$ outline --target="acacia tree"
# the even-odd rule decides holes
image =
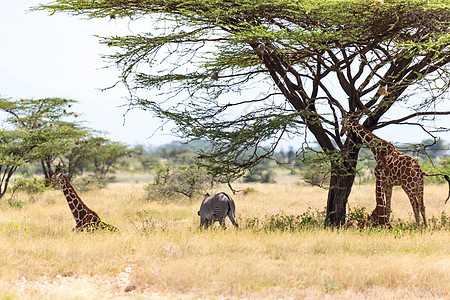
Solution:
[[[49,178],[52,174],[51,165],[54,159],[71,144],[72,140],[80,138],[86,134],[86,130],[74,121],[68,122],[71,117],[75,118],[79,115],[71,111],[71,107],[77,101],[59,98],[23,99],[17,101],[9,99],[0,99],[0,110],[6,113],[5,123],[12,128],[25,132],[32,136],[35,136],[34,142],[30,142],[29,147],[35,149],[33,156],[29,156],[24,148],[22,155],[29,157],[27,161],[40,161],[45,178]]]
[[[206,0],[147,0],[125,1],[58,0],[36,8],[52,12],[65,12],[90,18],[128,18],[132,21],[142,18],[150,19],[148,32],[126,36],[101,37],[102,43],[119,48],[116,53],[107,57],[122,70],[122,80],[131,91],[130,104],[154,112],[160,117],[174,121],[180,136],[191,140],[206,139],[212,142],[212,151],[200,153],[209,163],[210,170],[216,175],[224,175],[231,181],[272,153],[282,138],[303,133],[312,134],[328,159],[331,177],[327,205],[326,224],[339,225],[345,221],[347,199],[354,181],[357,158],[361,144],[354,135],[339,137],[340,121],[343,116],[363,117],[363,125],[372,130],[392,124],[419,122],[423,127],[426,116],[450,113],[436,111],[435,104],[448,98],[450,50],[450,6],[448,1],[402,0],[390,0],[374,3],[369,0],[340,1],[336,0],[228,0],[224,1]],[[385,115],[400,105],[409,108],[401,118],[389,120]],[[162,89],[161,98],[144,92],[150,89]],[[255,89],[265,94],[256,96]],[[414,94],[419,95],[419,100],[410,97]]]
[[[67,111],[74,101],[57,98],[33,99],[26,99],[16,100],[0,98],[0,112],[3,112],[2,123],[3,127],[0,131],[0,198],[5,194],[10,180],[19,167],[24,164],[35,161],[39,161],[42,167],[46,178],[51,177],[51,163],[71,142],[71,140],[83,134],[83,132],[78,125],[63,120],[75,114]]]
[[[87,156],[86,161],[91,164],[94,172],[95,177],[98,179],[105,179],[106,175],[114,166],[117,163],[118,159],[126,155],[131,152],[126,145],[120,144],[122,143],[112,141],[106,138],[100,137],[92,137],[86,140],[88,147],[86,150]]]

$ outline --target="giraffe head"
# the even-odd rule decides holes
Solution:
[[[51,177],[52,178],[47,179],[45,183],[46,188],[47,187],[51,185],[53,185],[60,184],[64,178],[63,179],[64,174],[60,172],[60,168],[57,168]]]
[[[352,127],[356,124],[359,124],[358,121],[349,117],[344,117],[342,120],[341,127],[340,136],[343,136],[346,132],[350,131]]]

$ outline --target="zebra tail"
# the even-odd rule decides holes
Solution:
[[[233,216],[234,218],[235,216],[235,209],[231,204],[231,202],[234,202],[231,197],[227,194],[223,192],[222,193],[229,199],[228,204],[228,210],[232,212]]]

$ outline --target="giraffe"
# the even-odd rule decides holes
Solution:
[[[113,231],[118,231],[118,229],[111,225],[104,223],[98,215],[94,211],[90,209],[84,204],[67,178],[61,173],[59,168],[57,168],[52,176],[46,181],[45,186],[59,184],[63,190],[63,192],[66,198],[67,202],[75,220],[76,224],[74,231],[84,231],[91,232],[100,229]]]
[[[392,191],[393,186],[401,186],[407,195],[413,208],[416,224],[420,225],[420,218],[419,211],[422,217],[425,228],[427,226],[423,196],[424,188],[424,176],[443,176],[449,183],[449,194],[445,202],[446,203],[450,197],[450,179],[448,175],[442,174],[428,174],[422,170],[417,161],[413,158],[404,154],[398,150],[390,143],[380,138],[358,123],[358,121],[350,118],[343,118],[341,135],[349,131],[353,132],[364,145],[368,146],[374,155],[377,165],[375,168],[376,186],[376,198],[377,206],[371,215],[379,225],[385,226],[389,226]]]

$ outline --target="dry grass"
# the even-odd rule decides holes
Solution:
[[[256,231],[252,229],[199,231],[197,212],[201,199],[193,203],[164,204],[145,201],[141,184],[116,183],[105,189],[81,193],[83,200],[109,223],[118,226],[122,232],[116,234],[104,232],[92,234],[73,233],[74,222],[61,191],[47,192],[21,209],[0,206],[0,299],[31,299],[137,298],[156,299],[226,298],[301,299],[329,298],[344,299],[450,298],[450,235],[448,231],[381,232],[314,229],[291,233]],[[323,211],[327,192],[318,188],[292,185],[254,185],[256,192],[234,196],[241,225],[250,218],[281,213],[298,215],[309,209]],[[449,205],[444,206],[443,200],[447,194],[447,186],[426,186],[426,202],[428,216],[450,213]],[[350,206],[362,205],[371,210],[374,206],[374,186],[356,186],[350,198]],[[394,216],[412,220],[410,203],[402,191],[394,191]]]

